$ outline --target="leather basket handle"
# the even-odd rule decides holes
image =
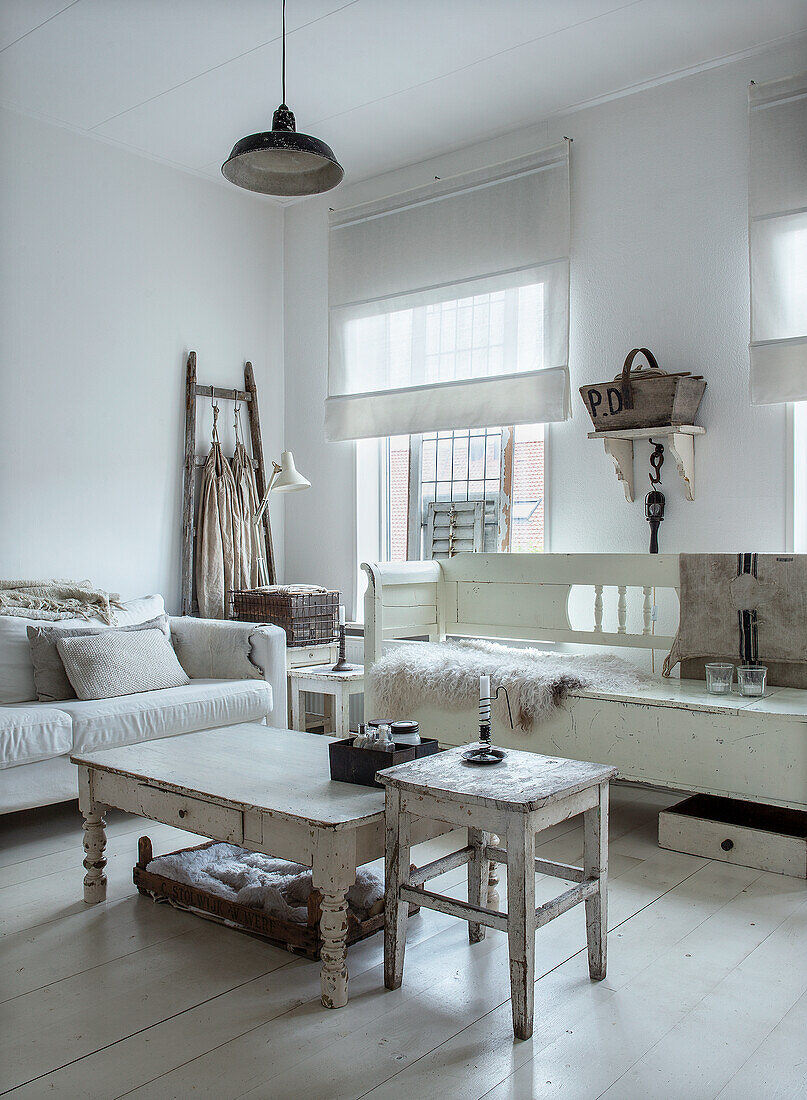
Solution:
[[[660,370],[652,352],[646,348],[634,348],[628,354],[623,365],[621,381],[621,392],[623,409],[632,410],[634,406],[630,375],[634,358],[640,354],[644,355],[651,368]]]

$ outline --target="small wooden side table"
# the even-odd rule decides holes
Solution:
[[[317,666],[328,664],[332,666],[338,659],[338,643],[324,643],[301,647],[286,647],[287,686],[287,723],[289,728],[293,728],[291,712],[292,682],[288,675],[292,670],[297,668]],[[333,716],[329,705],[328,714],[332,720]]]
[[[533,1031],[535,931],[580,902],[585,902],[589,971],[592,979],[602,980],[606,973],[608,805],[609,782],[617,773],[613,767],[513,750],[498,765],[478,766],[462,760],[462,747],[378,772],[378,778],[386,788],[385,813],[386,843],[385,986],[396,990],[402,982],[409,901],[468,921],[470,942],[480,942],[487,926],[507,932],[509,941],[511,993],[514,1033],[518,1039],[528,1039]],[[413,818],[429,818],[468,828],[468,845],[410,873],[411,826]],[[536,834],[580,813],[584,814],[584,852],[582,868],[535,858]],[[463,865],[468,866],[468,903],[423,889],[424,882]],[[507,913],[484,908],[490,860],[507,864]],[[535,906],[535,872],[576,883],[550,902]],[[506,838],[506,850],[490,845],[491,832]]]
[[[292,729],[305,730],[305,711],[302,697],[304,692],[318,693],[334,698],[334,735],[343,738],[349,737],[349,700],[352,695],[362,694],[364,690],[364,666],[358,665],[348,672],[334,672],[331,665],[320,665],[311,667],[290,669],[289,674],[292,720]]]

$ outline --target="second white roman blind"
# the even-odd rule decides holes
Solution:
[[[325,430],[330,440],[364,438],[436,430],[564,420],[569,414],[568,340],[569,322],[569,143],[565,141],[518,160],[444,180],[377,203],[369,203],[331,214],[329,241],[329,381]]]
[[[807,72],[794,77],[749,86],[750,162],[749,189],[749,224],[751,307],[750,371],[752,403],[759,404],[807,399]]]

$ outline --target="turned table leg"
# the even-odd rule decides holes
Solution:
[[[342,893],[322,893],[320,929],[322,941],[321,956],[321,1000],[324,1008],[343,1008],[348,1002],[347,938],[347,918],[348,906],[346,892]]]
[[[355,833],[322,829],[318,834],[312,871],[313,885],[322,894],[320,927],[321,941],[321,1004],[327,1008],[342,1008],[348,1003],[347,941],[348,923],[347,891],[355,881],[356,870],[355,857]]]
[[[83,865],[86,871],[84,879],[84,901],[88,904],[95,904],[105,900],[107,883],[105,872],[106,860],[104,853],[106,845],[105,818],[106,807],[93,801],[91,776],[88,769],[79,767],[79,805],[84,818],[83,826],[84,832],[83,844],[85,855]]]
[[[84,814],[84,838],[83,845],[85,853],[83,865],[87,872],[84,878],[84,901],[88,904],[94,904],[105,900],[106,895],[107,879],[104,872],[107,862],[104,854],[106,845],[105,820],[102,807],[97,807]]]

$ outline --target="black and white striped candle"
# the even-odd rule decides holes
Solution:
[[[491,721],[490,675],[481,675],[479,683],[479,715],[480,729],[485,726],[489,728]]]

